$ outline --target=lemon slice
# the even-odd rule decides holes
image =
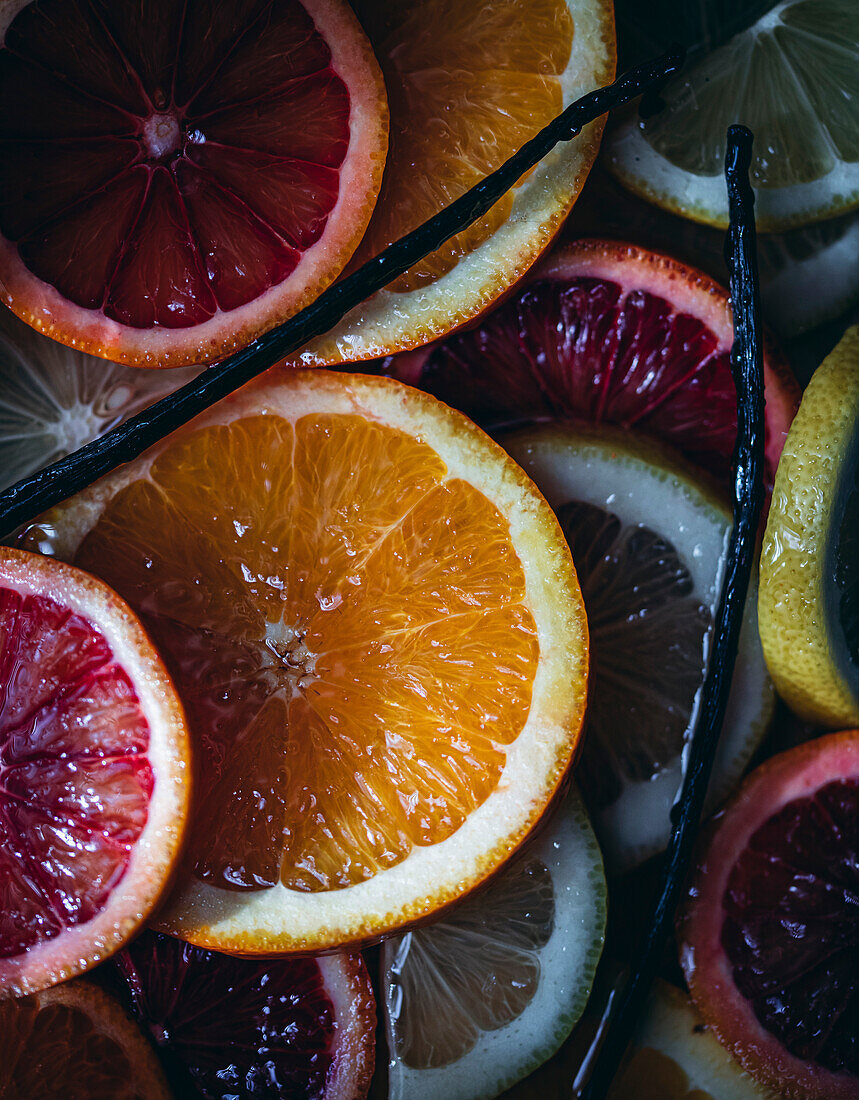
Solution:
[[[776,1100],[775,1094],[752,1079],[721,1045],[711,1029],[702,1023],[687,995],[672,985],[661,981],[656,983],[624,1064],[609,1091],[608,1100],[747,1100]]]
[[[431,1097],[466,1100],[494,1097],[538,1067],[557,1050],[584,1010],[602,948],[605,928],[605,884],[599,848],[578,793],[570,791],[546,831],[487,887],[451,910],[441,921],[387,942],[383,948],[384,1008],[389,1049],[389,1100],[420,1100]]]
[[[859,725],[859,471],[859,326],[854,326],[815,372],[788,435],[777,471],[761,558],[760,625],[766,659],[779,692],[802,718],[834,729]]]
[[[750,27],[687,71],[664,95],[666,109],[645,120],[631,112],[607,142],[607,164],[626,186],[659,205],[698,221],[723,227],[728,225],[727,199],[722,174],[727,126],[738,121],[750,126],[755,136],[751,179],[756,191],[756,216],[759,229],[773,231],[829,217],[859,206],[859,7],[854,0],[782,0]]]
[[[200,369],[195,367],[169,371],[144,371],[108,362],[64,346],[28,327],[6,309],[0,309],[0,489],[9,485],[92,440],[192,378]]]
[[[591,648],[589,691],[583,752],[576,772],[610,871],[623,871],[665,847],[670,832],[669,813],[682,779],[684,750],[697,714],[731,517],[727,507],[711,488],[662,450],[614,431],[543,425],[509,435],[503,445],[535,481],[554,508],[572,551],[588,614]],[[756,625],[754,584],[746,608],[732,690],[710,788],[710,804],[721,799],[736,782],[769,723],[774,693],[765,667]]]

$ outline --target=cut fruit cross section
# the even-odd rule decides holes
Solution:
[[[189,426],[31,527],[25,538],[104,575],[138,609],[164,653],[189,715],[196,748],[197,801],[183,882],[158,920],[160,927],[205,946],[245,953],[313,949],[363,940],[429,914],[473,888],[514,851],[543,813],[574,754],[583,715],[587,664],[587,624],[570,555],[550,508],[508,456],[460,414],[390,379],[283,370],[241,390]]]
[[[0,17],[0,297],[26,322],[62,342],[102,357],[152,368],[210,362],[248,343],[313,300],[341,272],[367,225],[381,183],[387,140],[387,107],[382,77],[361,27],[344,0],[196,0],[185,4],[156,0],[137,6],[97,0],[3,0]]]

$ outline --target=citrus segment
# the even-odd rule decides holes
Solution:
[[[663,440],[727,482],[736,430],[736,396],[729,363],[733,333],[727,292],[707,276],[661,254],[617,242],[584,239],[557,251],[536,269],[523,289],[475,326],[428,349],[395,358],[389,367],[399,378],[418,385],[489,426],[551,416],[618,425]],[[772,352],[765,361],[767,478],[770,484],[798,398],[797,384]]]
[[[774,757],[751,774],[732,803],[713,821],[679,926],[682,961],[694,1000],[703,1016],[752,1076],[788,1097],[853,1098],[859,1095],[859,1065],[856,1054],[856,997],[857,863],[859,807],[859,731],[828,735]]]
[[[174,674],[196,739],[197,805],[188,852],[190,876],[163,922],[206,945],[229,944],[248,921],[249,951],[270,921],[274,945],[304,946],[360,937],[378,921],[387,927],[431,910],[482,877],[516,846],[540,814],[572,755],[581,721],[587,630],[567,549],[545,504],[506,456],[466,421],[434,401],[388,380],[292,372],[251,387],[66,508],[29,533],[104,576],[140,611]],[[230,933],[204,929],[220,905]]]
[[[585,1006],[601,951],[605,927],[605,885],[600,852],[577,791],[568,792],[544,832],[487,886],[449,911],[437,922],[386,942],[383,948],[384,1000],[390,1058],[388,1074],[390,1100],[443,1096],[448,1100],[466,1100],[495,1096],[548,1059],[568,1035]]]
[[[381,76],[353,14],[338,0],[238,0],[223,6],[204,0],[180,6],[160,0],[137,10],[75,0],[34,0],[29,4],[7,3],[0,13],[0,92],[3,201],[0,205],[0,284],[6,301],[24,320],[62,341],[106,357],[153,367],[208,361],[246,343],[311,300],[340,272],[366,226],[379,187],[387,137],[387,114]]]
[[[664,847],[670,832],[670,812],[682,780],[686,744],[697,717],[731,515],[725,503],[671,455],[614,431],[543,425],[502,436],[505,447],[543,491],[557,515],[572,553],[588,614],[591,650],[589,694],[582,758],[576,770],[611,872],[623,871]],[[737,780],[769,723],[774,698],[755,625],[755,598],[751,598],[744,616],[737,666],[710,792],[711,805],[725,794]]]
[[[160,934],[145,933],[117,956],[115,963],[128,988],[137,1020],[175,1067],[174,1087],[179,1095],[194,1092],[211,1098],[241,1095],[299,1096],[323,1100],[359,1100],[366,1095],[374,1060],[375,1005],[369,977],[360,956],[339,954],[303,959],[257,961],[237,959],[199,949]]]
[[[780,463],[762,551],[759,611],[764,651],[777,688],[792,708],[806,720],[830,727],[859,722],[859,557],[856,542],[859,529],[859,327],[852,327],[817,370],[805,392]]]
[[[780,230],[831,216],[859,206],[859,125],[853,105],[859,91],[856,74],[859,57],[859,18],[852,0],[785,0],[772,6],[755,24],[697,63],[666,90],[665,109],[643,120],[633,113],[609,136],[606,163],[626,186],[675,213],[724,228],[728,223],[728,206],[722,176],[727,127],[739,121],[752,129],[756,138],[749,175],[756,192],[756,219],[761,230]]]
[[[150,911],[165,887],[183,829],[187,795],[185,730],[182,713],[163,667],[131,613],[107,588],[86,575],[51,560],[7,549],[0,553],[0,895],[0,989],[16,994],[45,987],[83,970],[118,948]]]
[[[382,0],[359,0],[354,7],[377,53],[385,78],[391,110],[390,147],[379,201],[353,264],[366,260],[446,206],[506,160],[574,99],[613,79],[615,57],[613,12],[605,0],[489,0],[476,6],[449,0],[417,0],[405,5]],[[515,283],[546,248],[575,200],[594,158],[602,128],[602,121],[587,126],[581,136],[559,146],[482,218],[344,318],[331,332],[309,344],[297,357],[305,366],[367,359],[427,342],[472,319]]]
[[[0,1092],[5,1100],[52,1100],[58,1096],[91,1100],[169,1100],[171,1095],[152,1049],[118,1004],[99,988],[80,980],[25,997],[0,1001]]]

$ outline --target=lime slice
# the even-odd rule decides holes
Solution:
[[[712,1030],[702,1023],[687,995],[675,987],[659,980],[654,988],[625,1061],[608,1094],[608,1100],[684,1100],[714,1098],[721,1100],[777,1100],[776,1095],[750,1077],[721,1045]]]
[[[713,490],[664,451],[612,431],[545,424],[507,436],[503,445],[539,486],[557,514],[573,554],[590,624],[591,666],[584,746],[576,774],[611,872],[624,871],[664,848],[670,832],[669,813],[682,781],[684,748],[696,719],[731,518],[729,510]],[[710,805],[725,796],[740,776],[770,721],[774,695],[764,662],[756,624],[756,588],[753,583],[745,614],[731,695],[710,787]]]
[[[852,327],[817,370],[805,392],[778,467],[762,552],[759,616],[765,655],[776,686],[791,707],[805,720],[832,728],[859,726],[859,326]]]
[[[740,121],[755,133],[751,179],[756,191],[757,228],[772,231],[829,217],[859,206],[859,7],[854,0],[782,0],[750,27],[685,72],[664,93],[665,109],[645,120],[631,112],[607,142],[607,164],[625,185],[659,205],[696,220],[723,227],[728,223],[727,201],[722,174],[727,126]]]
[[[110,363],[66,347],[26,326],[7,310],[0,308],[0,489],[7,486],[85,444],[192,378],[200,369],[196,367],[164,371],[145,371]]]
[[[570,791],[544,832],[488,886],[455,907],[440,921],[388,941],[383,948],[384,1006],[389,1052],[389,1100],[422,1100],[435,1096],[447,1100],[477,1100],[494,1097],[538,1067],[554,1053],[573,1028],[585,1007],[602,948],[605,928],[605,882],[599,848],[578,793]]]

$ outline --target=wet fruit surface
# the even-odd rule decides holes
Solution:
[[[0,588],[0,958],[15,956],[100,912],[127,869],[133,847],[146,823],[154,779],[148,756],[149,728],[129,678],[117,663],[105,638],[85,619],[49,599]]]
[[[116,957],[116,966],[129,988],[135,1015],[156,1044],[179,1062],[204,1098],[301,1096],[311,1100],[332,1096],[355,1096],[357,1091],[339,1092],[334,1082],[345,1070],[340,1061],[353,1061],[360,1077],[372,1042],[371,996],[362,963],[355,958],[348,964],[312,959],[249,961],[210,952],[162,935],[147,932]],[[331,973],[341,976],[347,1011],[328,987]],[[350,1018],[351,1000],[364,1000],[355,1018]]]
[[[811,796],[791,801],[756,831],[731,872],[724,900],[725,918],[721,939],[739,992],[749,1000],[760,1023],[794,1055],[832,1070],[859,1077],[857,962],[859,954],[859,781],[852,779],[829,782]]]
[[[539,648],[533,618],[524,604],[524,576],[502,515],[478,490],[446,473],[444,463],[430,447],[398,430],[350,415],[318,414],[291,422],[271,414],[200,430],[164,450],[148,475],[118,492],[80,548],[76,561],[106,578],[142,615],[176,678],[197,742],[197,810],[190,850],[195,872],[201,879],[231,889],[261,889],[281,881],[292,889],[319,891],[355,884],[404,859],[414,846],[433,844],[451,835],[497,786],[506,751],[526,723]]]

